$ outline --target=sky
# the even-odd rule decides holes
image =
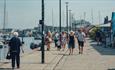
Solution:
[[[69,2],[68,7],[69,5],[69,10],[71,10],[71,12],[76,20],[83,19],[84,19],[84,12],[86,13],[85,17],[85,21],[86,20],[90,22],[94,21],[93,22],[93,24],[99,24],[99,21],[101,25],[104,21],[104,17],[107,16],[108,16],[110,20],[111,19],[111,15],[115,10],[115,0],[63,0],[61,1],[62,7],[61,15],[62,17],[62,26],[66,26],[66,6],[65,2]],[[31,28],[37,27],[39,23],[39,21],[41,18],[41,0],[6,0],[6,23],[5,27],[8,28],[22,29]],[[46,25],[50,25],[59,26],[59,0],[44,0],[45,4],[45,23]],[[4,17],[3,13],[4,15],[4,0],[0,0],[0,29],[4,28],[3,27]],[[93,14],[93,21],[92,18],[92,12]]]

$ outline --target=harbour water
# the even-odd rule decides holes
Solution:
[[[32,51],[30,48],[30,45],[32,42],[38,44],[40,43],[40,40],[34,40],[34,37],[24,37],[23,39],[24,43],[23,50],[24,48],[24,53],[28,53]],[[6,44],[6,46],[0,49],[0,60],[6,59],[4,58],[6,57],[8,50],[8,46]],[[22,38],[19,39],[22,41]]]

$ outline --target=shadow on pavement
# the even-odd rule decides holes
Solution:
[[[0,68],[0,70],[14,70],[11,68]]]
[[[96,43],[91,41],[90,44],[92,47],[102,55],[115,55],[115,49],[111,48],[106,48],[103,46],[102,45],[98,46],[97,45]]]

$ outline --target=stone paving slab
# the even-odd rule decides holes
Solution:
[[[52,47],[50,51],[45,51],[45,63],[43,64],[41,64],[41,51],[35,51],[30,53],[32,54],[26,54],[22,56],[24,57],[21,57],[21,64],[20,69],[14,69],[17,70],[53,70],[53,67],[55,67],[57,63],[61,58],[63,55],[59,55],[61,54],[65,54],[67,50],[67,47],[65,51],[57,51],[57,48],[53,47]],[[8,63],[1,65],[0,66],[0,70],[11,69],[11,65],[10,61],[5,61],[7,62],[8,62]]]
[[[91,45],[92,41],[91,43],[90,40],[87,39],[87,44],[85,48],[84,46],[84,52],[81,56],[81,54],[78,54],[78,49],[75,49],[74,53],[73,55],[65,56],[63,58],[60,62],[55,69],[56,70],[115,70],[115,55],[107,55],[109,54],[105,55],[101,54],[101,52],[109,53],[110,52],[115,53],[115,49],[111,50],[110,48],[105,48],[101,46],[92,46]],[[100,52],[96,49],[95,48],[95,47],[100,48],[100,47],[104,49]],[[96,42],[92,42],[95,44],[96,45]]]

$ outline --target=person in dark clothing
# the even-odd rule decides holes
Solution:
[[[101,35],[99,29],[96,33],[96,37],[97,45],[101,44],[100,43]]]
[[[54,37],[55,47],[59,46],[58,45],[57,43],[59,38],[59,34],[56,32]]]
[[[17,68],[20,68],[20,50],[21,42],[19,38],[18,39],[18,34],[19,33],[15,32],[13,33],[14,37],[12,37],[9,43],[10,48],[9,49],[11,55],[12,65],[12,69],[16,68],[15,67],[15,61],[17,64]]]
[[[70,53],[69,51],[69,55],[73,54],[73,51],[75,47],[75,38],[74,33],[75,32],[71,31],[69,37],[69,46],[68,46]]]

